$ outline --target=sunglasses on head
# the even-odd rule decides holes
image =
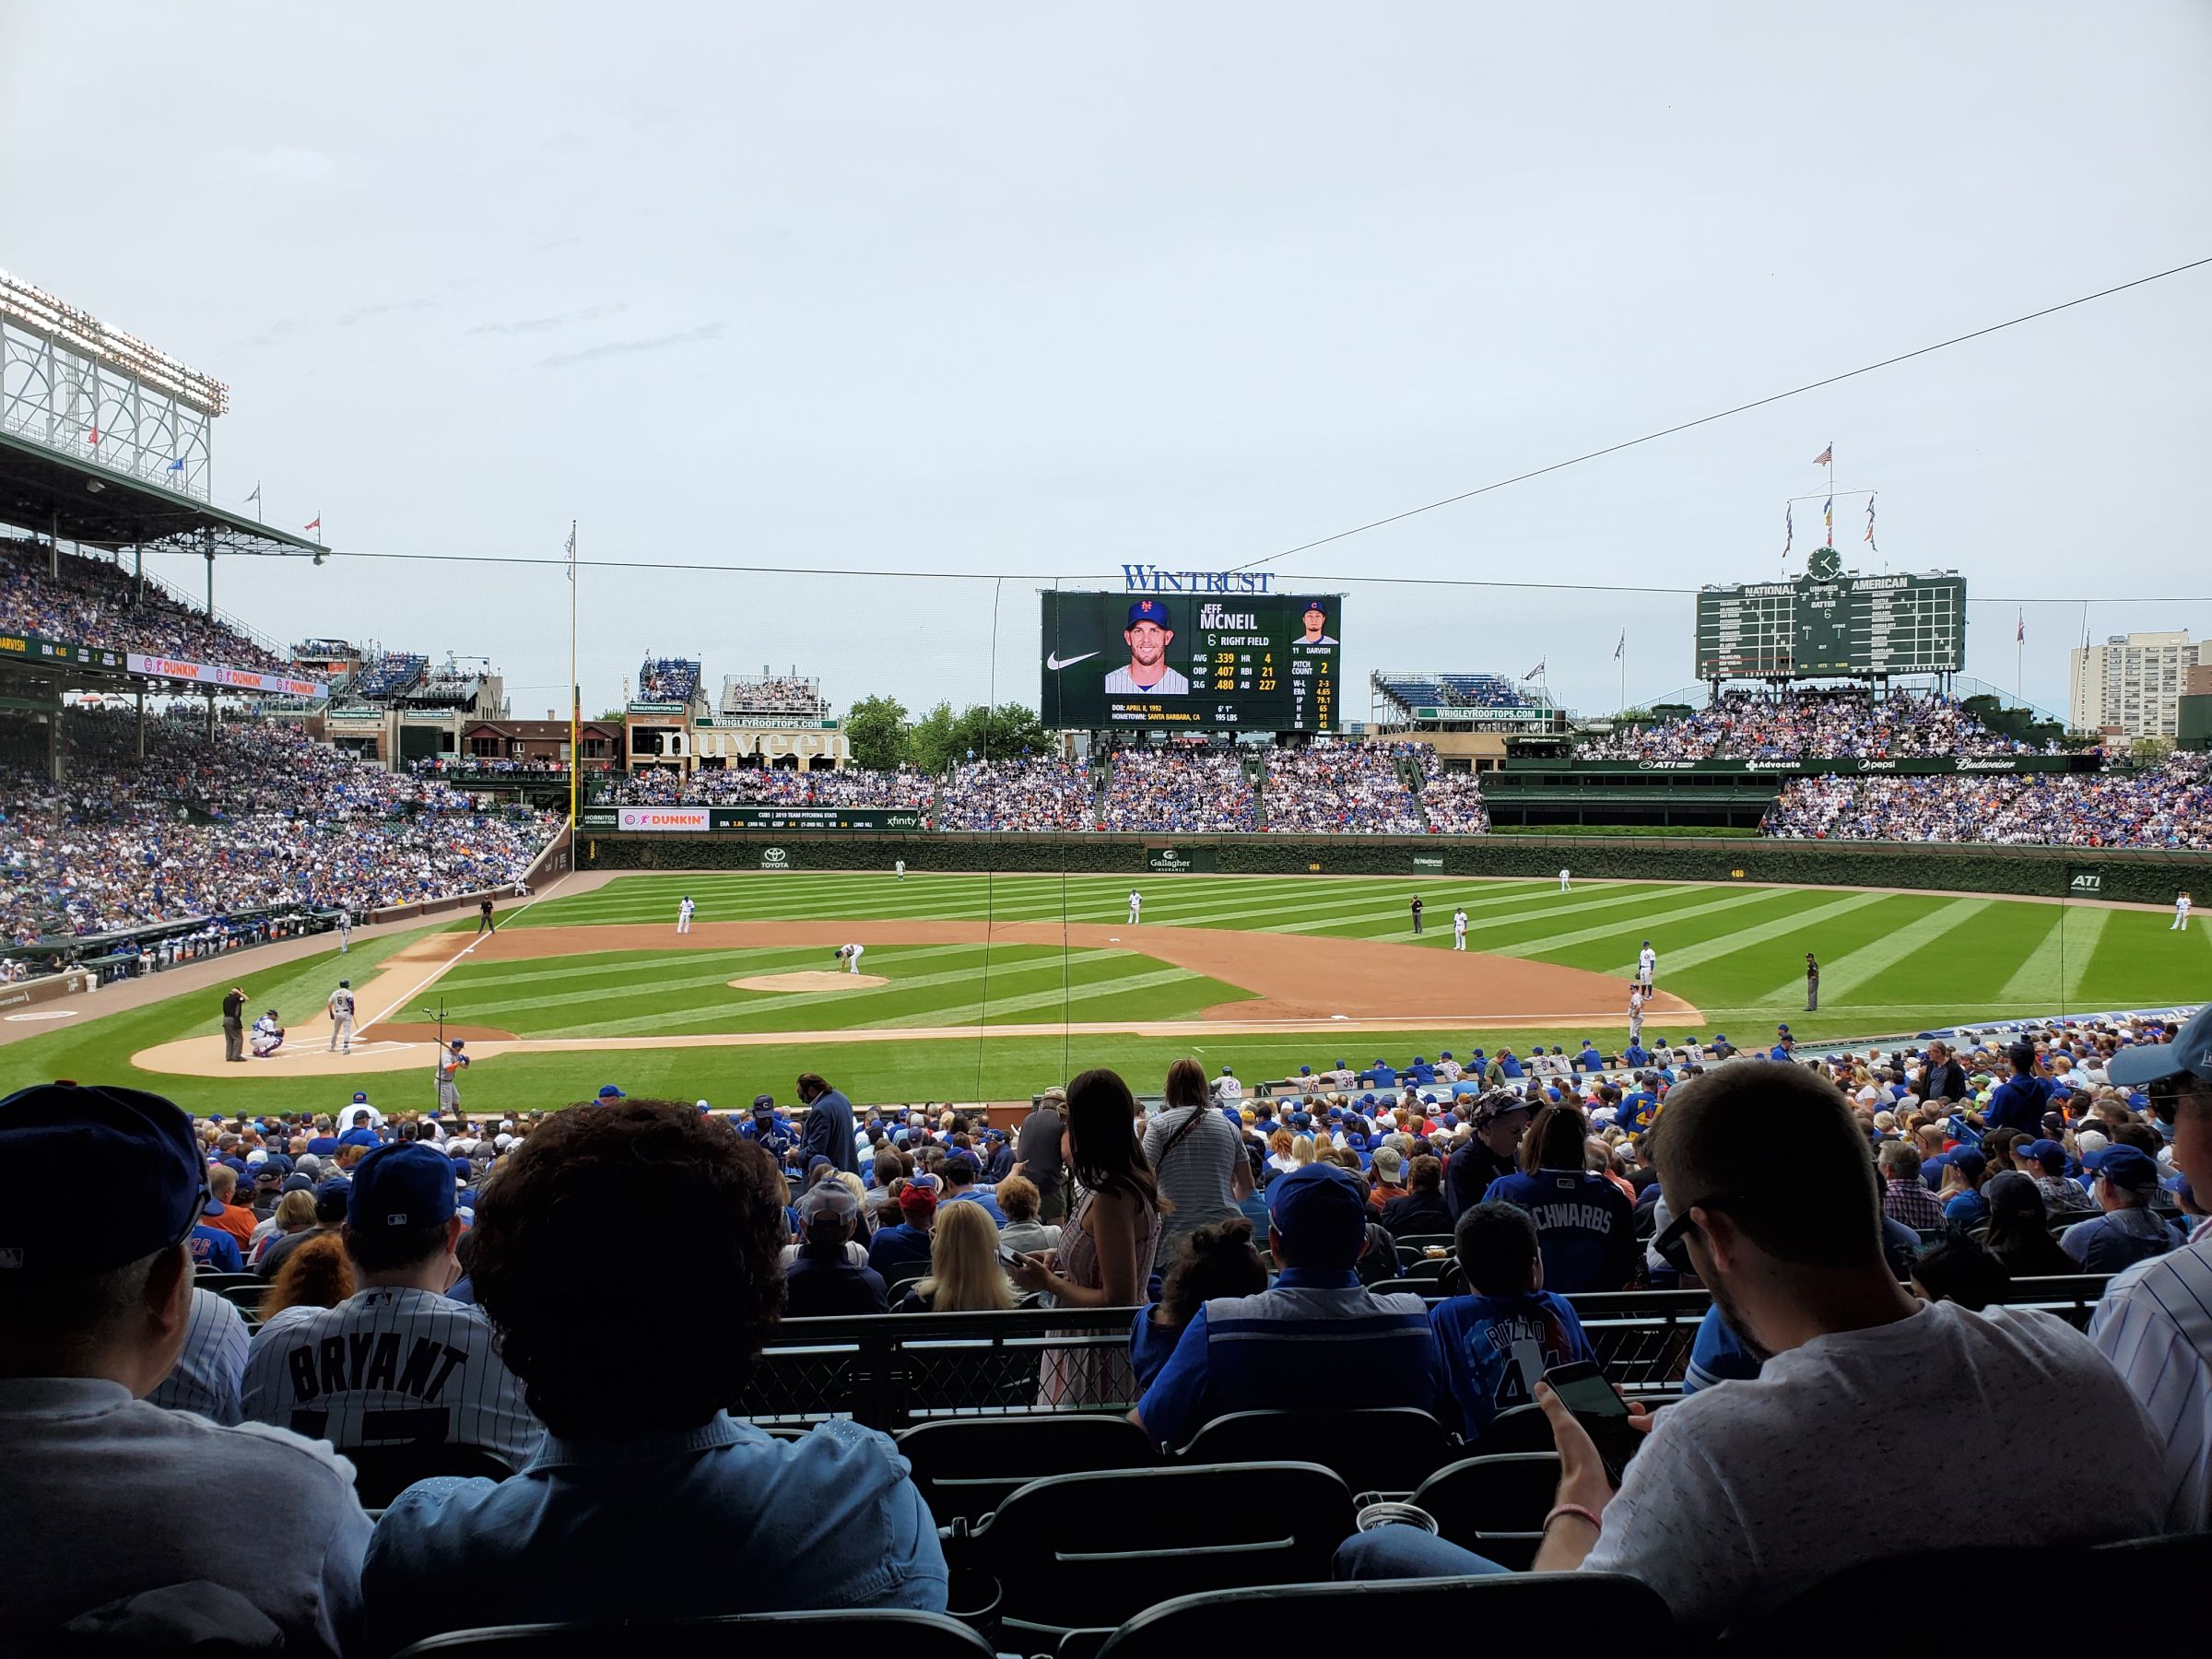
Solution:
[[[1687,1255],[1687,1237],[1698,1227],[1692,1217],[1697,1210],[1726,1210],[1743,1202],[1740,1195],[1725,1193],[1716,1193],[1689,1204],[1653,1237],[1652,1249],[1679,1273],[1696,1273]]]

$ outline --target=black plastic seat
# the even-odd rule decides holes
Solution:
[[[1207,1422],[1177,1455],[1182,1462],[1195,1464],[1278,1462],[1292,1457],[1333,1469],[1354,1492],[1410,1492],[1452,1456],[1453,1441],[1441,1424],[1429,1413],[1407,1407],[1336,1410],[1253,1410],[1229,1414]]]
[[[438,1477],[483,1477],[504,1481],[513,1472],[504,1460],[484,1448],[465,1445],[431,1444],[366,1448],[341,1447],[337,1449],[354,1466],[357,1497],[365,1508],[386,1508],[414,1482]]]
[[[492,1627],[430,1637],[404,1650],[398,1659],[604,1659],[622,1653],[650,1654],[654,1659],[721,1659],[749,1652],[852,1651],[852,1644],[867,1643],[876,1651],[895,1652],[904,1659],[974,1659],[994,1651],[975,1631],[942,1615],[905,1611],[859,1609],[826,1612],[759,1614],[710,1618],[596,1624],[549,1624]]]
[[[1656,1659],[1675,1650],[1672,1616],[1656,1594],[1634,1579],[1610,1574],[1567,1572],[1289,1586],[1187,1596],[1153,1606],[1122,1625],[1100,1650],[1100,1659],[1188,1659],[1189,1655],[1243,1652],[1253,1645],[1255,1631],[1283,1631],[1300,1653],[1344,1653],[1371,1651],[1390,1631],[1443,1639],[1457,1631],[1484,1653],[1542,1653],[1559,1645],[1560,1631],[1631,1633],[1639,1659]]]
[[[1497,1415],[1469,1446],[1469,1451],[1479,1457],[1505,1453],[1556,1452],[1556,1444],[1548,1419],[1539,1406],[1529,1404],[1510,1408]]]
[[[1038,1652],[1070,1628],[1119,1624],[1156,1603],[1184,1595],[1325,1581],[1335,1549],[1355,1527],[1352,1493],[1337,1474],[1309,1462],[1225,1465],[1186,1465],[1053,1477],[1030,1482],[1010,1495],[980,1528],[947,1543],[950,1564],[992,1571],[1004,1586],[1002,1647],[1010,1652]]]
[[[896,1441],[912,1465],[912,1477],[939,1525],[979,1523],[1018,1488],[1041,1477],[1059,1475],[1147,1468],[1159,1462],[1157,1449],[1143,1431],[1122,1416],[1041,1413],[937,1420],[904,1430]]]
[[[1441,1537],[1514,1571],[1525,1571],[1532,1563],[1541,1537],[1543,1520],[1555,1500],[1561,1464],[1554,1452],[1521,1452],[1467,1458],[1435,1472],[1414,1493],[1410,1501],[1435,1519]]]

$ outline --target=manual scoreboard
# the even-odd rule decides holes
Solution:
[[[1957,672],[1964,665],[1966,604],[1965,579],[1951,575],[1840,575],[1700,591],[1696,605],[1696,677],[1702,680],[1764,677],[1874,677]]]

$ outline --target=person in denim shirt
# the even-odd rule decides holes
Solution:
[[[622,1620],[646,1602],[664,1618],[850,1606],[945,1610],[948,1579],[933,1519],[888,1437],[837,1419],[796,1441],[777,1441],[727,1415],[779,1314],[785,1223],[773,1159],[678,1102],[628,1099],[592,1111],[554,1113],[506,1162],[478,1207],[471,1270],[477,1298],[548,1437],[537,1455],[506,1482],[441,1477],[409,1487],[379,1523],[363,1572],[370,1653],[382,1655],[444,1630],[509,1623]],[[657,1251],[650,1273],[605,1248],[604,1217],[625,1212],[655,1216]]]

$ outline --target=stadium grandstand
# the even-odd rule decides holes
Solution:
[[[393,702],[406,697],[427,678],[430,661],[426,653],[395,651],[383,653],[362,670],[351,688],[356,698],[366,702]]]
[[[1577,746],[1583,759],[1638,760],[1813,759],[1883,759],[1940,756],[1990,758],[2037,752],[2031,746],[1989,728],[1958,701],[1939,693],[1900,689],[1881,697],[1862,687],[1775,690],[1732,689],[1724,692],[1706,708],[1676,719],[1637,724]]]
[[[699,692],[701,682],[701,664],[694,659],[657,657],[648,654],[640,668],[637,700],[643,702],[688,704]]]
[[[822,697],[818,680],[791,672],[781,676],[765,667],[759,675],[729,675],[724,678],[719,706],[721,712],[729,716],[771,716],[817,719],[827,713],[828,706]]]
[[[108,651],[279,673],[289,672],[285,657],[235,618],[194,606],[157,577],[124,567],[118,558],[81,549],[70,551],[24,536],[0,537],[0,630],[61,641],[96,642]]]

